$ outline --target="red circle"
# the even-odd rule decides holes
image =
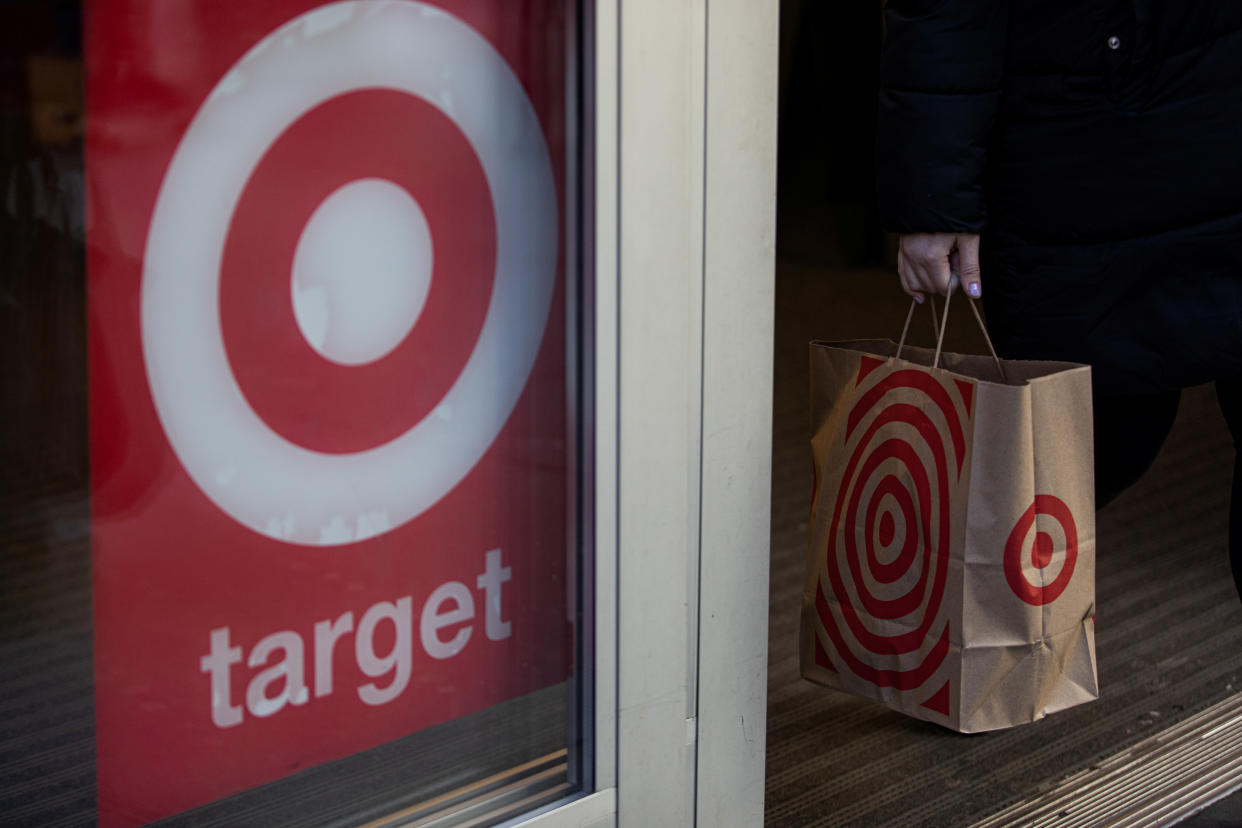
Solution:
[[[891,512],[885,511],[882,516],[879,528],[879,532],[878,539],[881,546],[886,548],[891,545],[895,537],[895,521]]]
[[[930,576],[935,569],[929,557],[930,545],[924,548],[924,561],[917,578],[902,595],[892,598],[881,598],[869,590],[857,562],[859,556],[852,534],[846,534],[847,561],[859,600],[867,614],[876,618],[890,620],[904,617],[914,612],[928,599],[928,607],[923,622],[930,627],[944,591],[937,589]],[[894,437],[884,441],[868,456],[859,473],[860,483],[869,479],[881,464],[894,461],[903,465],[904,471],[912,477],[914,487],[920,494],[914,498],[917,502],[916,518],[925,538],[931,536],[933,496],[929,494],[932,490],[927,470],[918,464],[919,458],[913,446],[906,440]],[[886,567],[891,582],[913,568],[917,560],[918,544],[907,559],[903,556]],[[857,485],[845,512],[851,524],[857,523],[862,485]],[[870,550],[868,557],[874,556],[874,550]]]
[[[1006,543],[1004,561],[1004,572],[1010,587],[1021,600],[1034,606],[1043,606],[1056,600],[1069,584],[1074,572],[1077,556],[1077,534],[1072,512],[1064,502],[1052,495],[1040,494],[1018,520]],[[1047,515],[1058,521],[1064,533],[1066,548],[1064,562],[1059,573],[1051,583],[1041,586],[1030,584],[1022,570],[1022,551],[1025,540],[1035,523],[1037,514]],[[1032,561],[1041,571],[1053,560],[1054,553],[1051,537],[1038,531],[1033,544]]]
[[[464,133],[434,106],[410,94],[387,89],[367,89],[341,95],[313,108],[288,127],[259,161],[235,207],[221,261],[220,312],[222,333],[229,362],[242,393],[257,415],[276,432],[304,448],[330,453],[356,452],[381,445],[399,436],[430,413],[450,389],[469,358],[485,320],[496,264],[495,218],[486,176]],[[431,286],[418,321],[393,351],[370,363],[348,367],[323,358],[304,340],[294,315],[291,285],[292,264],[299,237],[316,208],[341,186],[363,178],[379,178],[401,186],[419,204],[427,220],[434,252]]]
[[[918,549],[918,521],[915,507],[911,494],[893,474],[884,477],[876,487],[867,505],[865,524],[867,535],[866,553],[869,572],[878,583],[886,584],[895,582],[908,572],[915,562]],[[881,502],[885,496],[892,497],[901,510],[906,531],[902,548],[896,557],[888,563],[882,563],[879,559],[877,550],[870,540],[870,532]],[[895,522],[890,512],[885,511],[879,530],[880,546],[887,547],[895,540]]]
[[[1044,532],[1037,532],[1032,548],[1032,562],[1036,569],[1042,569],[1048,566],[1052,561],[1054,554],[1054,546],[1053,541],[1050,535]]]

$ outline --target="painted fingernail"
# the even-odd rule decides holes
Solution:
[[[923,304],[924,303],[924,299],[925,298],[920,295],[917,295],[913,296],[914,300],[919,304]]]
[[[972,282],[967,287],[967,291],[970,296],[974,298],[979,298],[981,295],[981,285],[977,282]]]

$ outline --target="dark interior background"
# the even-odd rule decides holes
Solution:
[[[808,0],[783,0],[781,7],[778,198],[778,243],[781,257],[812,263],[841,266],[878,266],[884,262],[884,238],[876,212],[874,186],[874,143],[882,22],[879,2]]]

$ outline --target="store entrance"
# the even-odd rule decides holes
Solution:
[[[808,340],[898,337],[909,305],[895,276],[895,240],[881,231],[873,198],[873,145],[881,27],[879,4],[785,0],[782,4],[780,135],[776,315],[766,823],[771,826],[834,825],[969,825],[1171,727],[1235,693],[1242,667],[1242,616],[1225,557],[1232,446],[1209,385],[1185,392],[1176,426],[1155,465],[1139,483],[1098,515],[1097,649],[1101,699],[1012,730],[968,738],[805,681],[799,677],[797,639],[812,480],[807,429]],[[973,318],[962,310],[950,318],[945,347],[951,351],[983,353]],[[914,320],[911,334],[921,345],[931,340],[933,327],[925,312]]]

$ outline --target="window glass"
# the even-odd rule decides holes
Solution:
[[[580,313],[580,23],[569,0],[270,0],[99,0],[87,4],[21,0],[0,6],[0,205],[0,682],[0,820],[6,824],[361,824],[454,815],[449,821],[491,825],[590,786],[582,600],[591,565],[582,548],[583,344],[588,326]]]

